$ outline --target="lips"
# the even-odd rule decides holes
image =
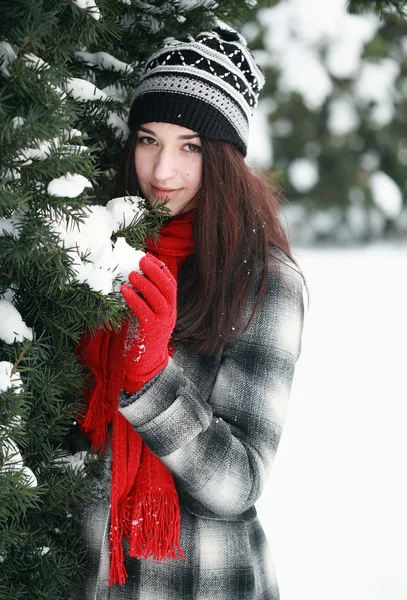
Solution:
[[[179,189],[165,189],[157,187],[153,185],[151,185],[151,187],[154,193],[157,197],[170,197],[179,191]]]

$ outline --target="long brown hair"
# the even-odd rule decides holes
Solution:
[[[261,283],[257,292],[257,297],[250,321],[263,295],[267,284],[270,246],[276,247],[292,260],[287,236],[278,216],[279,204],[269,185],[247,167],[241,153],[231,143],[201,139],[203,160],[202,187],[196,198],[193,225],[195,252],[186,262],[179,275],[178,286],[178,318],[173,340],[191,342],[202,354],[211,354],[224,346],[232,343],[236,336],[248,323],[242,322],[250,290],[262,271]],[[138,134],[132,133],[125,146],[119,166],[113,196],[138,193],[138,186],[133,155]]]

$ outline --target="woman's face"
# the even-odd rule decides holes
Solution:
[[[196,195],[200,187],[202,179],[202,164],[201,143],[199,135],[192,130],[173,124],[157,122],[152,122],[141,125],[137,133],[138,137],[135,152],[135,165],[138,181],[143,195],[151,205],[168,198],[167,207],[173,216],[181,213],[190,200]]]

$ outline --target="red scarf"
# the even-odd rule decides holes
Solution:
[[[93,371],[94,383],[87,395],[88,405],[81,423],[82,430],[88,435],[94,450],[101,448],[104,455],[108,433],[108,425],[113,424],[112,455],[111,517],[110,524],[110,571],[109,586],[118,583],[123,585],[127,579],[122,542],[123,535],[129,541],[129,555],[138,558],[152,557],[157,560],[185,558],[179,544],[180,514],[177,494],[172,475],[158,458],[149,449],[118,409],[118,397],[123,388],[124,372],[123,366],[124,350],[129,321],[125,321],[119,330],[101,329],[91,335],[83,336],[78,347],[82,362]],[[192,231],[193,211],[184,216],[171,220],[161,228],[159,241],[155,242],[147,237],[146,243],[148,250],[166,264],[175,278],[184,261],[194,250]]]

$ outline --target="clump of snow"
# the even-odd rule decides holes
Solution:
[[[19,237],[19,230],[17,226],[18,220],[15,215],[10,218],[0,218],[0,236],[5,235],[5,233],[9,233],[18,239]]]
[[[300,158],[291,162],[288,168],[288,177],[291,183],[299,193],[305,193],[312,189],[318,183],[319,179],[318,167],[315,161],[313,161],[307,158]]]
[[[48,140],[37,141],[35,146],[24,148],[17,153],[14,158],[15,165],[9,171],[7,179],[20,178],[20,167],[31,164],[33,160],[47,160],[53,151],[60,149],[60,152],[72,154],[86,152],[90,149],[85,146],[67,144],[63,143],[71,139],[82,135],[81,132],[75,129],[62,129],[59,136]],[[12,122],[14,128],[24,123],[24,119],[20,117],[15,117]]]
[[[386,217],[390,219],[395,219],[400,215],[403,204],[403,198],[401,190],[394,180],[385,173],[381,171],[377,171],[370,176],[370,184],[373,200],[377,207],[379,207]]]
[[[13,364],[7,361],[0,361],[0,393],[3,393],[10,389],[14,389],[14,393],[20,393],[21,389],[22,383],[20,376],[18,372],[13,373]]]
[[[48,184],[47,191],[51,196],[74,198],[78,196],[87,188],[91,188],[92,186],[91,182],[86,178],[79,174],[73,174],[67,173],[66,175],[54,179]]]
[[[80,78],[67,78],[65,85],[67,91],[75,100],[80,101],[89,101],[101,99],[101,100],[105,100],[109,97],[93,84],[90,82]]]
[[[110,112],[106,122],[115,130],[117,134],[125,139],[127,139],[130,130],[126,122],[114,112]]]
[[[17,168],[9,168],[11,169],[6,169],[2,171],[0,171],[0,178],[4,181],[17,181],[21,179],[21,174],[19,169]]]
[[[4,299],[9,301],[12,303],[14,303],[14,294],[13,290],[9,289],[8,288],[0,297],[0,299]]]
[[[345,135],[357,129],[360,122],[353,100],[349,97],[343,97],[334,98],[329,104],[329,109],[327,125],[332,134],[340,136]]]
[[[84,152],[90,150],[85,146],[73,145],[67,144],[63,145],[65,141],[70,140],[75,137],[79,137],[83,134],[77,129],[62,129],[60,135],[49,140],[37,141],[37,145],[35,147],[23,148],[17,156],[18,161],[25,161],[25,164],[30,164],[33,158],[35,160],[46,160],[50,155],[54,149],[60,148],[65,152],[73,153],[78,152]]]
[[[32,470],[25,466],[24,465],[21,453],[17,445],[9,438],[7,438],[2,440],[1,452],[3,464],[0,473],[12,473],[21,472],[24,485],[28,487],[35,487],[38,485],[37,480]]]
[[[138,197],[131,197],[128,196],[124,197],[119,197],[111,200],[107,203],[106,208],[107,213],[112,217],[114,224],[115,230],[127,225],[136,217],[141,216],[142,212],[140,208],[140,204],[143,201]]]
[[[11,45],[11,44],[5,41],[0,41],[0,69],[5,75],[9,76],[9,66],[16,60],[17,56],[16,52]]]
[[[14,130],[15,129],[16,129],[23,126],[25,122],[25,119],[22,117],[17,117],[19,116],[12,118],[11,124]]]
[[[33,339],[33,332],[31,327],[27,327],[18,310],[14,307],[12,303],[7,300],[0,300],[0,338],[8,344],[12,344],[16,342],[23,342],[24,339],[31,340]]]
[[[95,20],[99,20],[101,15],[100,14],[100,10],[97,6],[95,2],[95,0],[72,0],[72,2],[82,9],[88,9],[88,14],[94,18]]]
[[[60,143],[59,137],[54,139],[40,142],[39,141],[37,147],[25,148],[19,153],[18,158],[25,161],[24,165],[32,163],[32,159],[41,160],[46,160],[52,152],[52,147],[59,147]]]
[[[70,140],[76,137],[82,137],[83,135],[83,133],[79,130],[75,128],[71,128],[73,129],[63,129],[62,131],[65,138],[66,139]]]
[[[127,95],[127,93],[125,89],[120,83],[115,82],[115,83],[107,86],[102,89],[103,94],[104,93],[112,99],[123,103]]]
[[[84,51],[78,51],[74,54],[89,65],[96,66],[101,69],[111,70],[116,72],[131,73],[133,70],[132,66],[116,58],[110,54],[106,52],[100,52],[92,53]]]
[[[98,206],[89,207],[89,212],[83,224],[67,227],[65,220],[53,221],[52,225],[59,234],[63,245],[68,248],[72,258],[77,280],[83,283],[87,283],[92,289],[106,295],[119,289],[121,282],[127,281],[129,273],[138,268],[139,261],[144,253],[131,247],[123,237],[118,237],[115,243],[111,241],[112,234],[127,226],[142,213],[141,199],[137,197],[121,197],[109,201],[106,207]]]
[[[51,68],[49,64],[39,57],[32,53],[28,53],[24,55],[24,61],[26,62],[27,66],[39,67],[40,68],[47,69]]]
[[[179,0],[179,6],[182,10],[183,9],[191,10],[200,6],[208,6],[212,7],[213,5],[213,0]]]
[[[79,78],[68,78],[66,82],[66,90],[73,98],[79,102],[85,102],[97,100],[106,100],[111,98],[106,92],[98,88],[90,82]],[[107,122],[115,131],[119,137],[126,139],[129,133],[129,129],[126,122],[114,112],[109,112]]]

